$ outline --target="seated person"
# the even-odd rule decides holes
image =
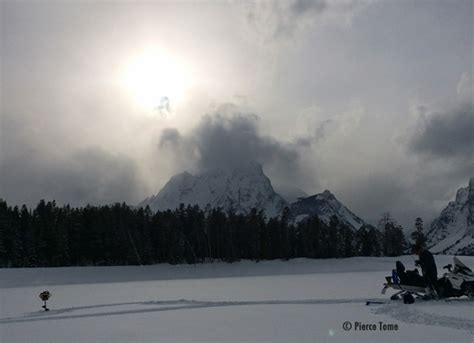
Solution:
[[[396,273],[399,280],[398,284],[405,285],[416,286],[421,287],[425,287],[426,285],[423,278],[416,269],[414,270],[405,270],[405,268],[402,262],[397,260],[396,265]],[[396,283],[396,280],[393,281]]]

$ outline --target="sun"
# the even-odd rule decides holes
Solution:
[[[126,63],[122,77],[122,83],[137,104],[144,109],[171,112],[182,102],[191,85],[192,78],[188,67],[181,61],[164,50],[153,49],[149,49],[134,56]]]

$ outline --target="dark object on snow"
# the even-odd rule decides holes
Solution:
[[[399,279],[399,284],[406,285],[421,287],[425,287],[427,285],[426,284],[423,278],[419,273],[417,269],[413,270],[408,270],[406,271],[404,266],[402,262],[400,261],[396,261],[396,267],[397,275]]]
[[[401,282],[401,277],[405,278],[405,268],[402,262],[400,261],[396,261],[396,269],[397,275],[399,279],[400,282],[399,283]]]
[[[415,246],[413,250],[419,256],[419,260],[415,263],[421,267],[424,280],[427,286],[431,288],[432,290],[436,291],[437,289],[436,285],[437,281],[437,269],[435,261],[432,253],[428,250],[420,246]]]
[[[366,306],[374,305],[378,305],[385,304],[388,302],[382,301],[366,301]]]
[[[419,274],[417,270],[410,271],[406,271],[404,266],[402,262],[398,261],[396,263],[396,269],[392,271],[392,276],[386,276],[386,282],[382,290],[382,294],[385,294],[386,290],[390,288],[397,290],[398,292],[392,295],[390,299],[395,300],[403,299],[405,304],[410,304],[414,302],[414,296],[421,298],[422,294],[425,290],[425,286],[423,278]]]
[[[390,299],[391,300],[399,300],[400,299],[400,295],[396,294],[395,294],[391,296]]]
[[[459,297],[464,295],[470,297],[474,297],[474,272],[460,261],[457,257],[453,257],[454,265],[449,264],[443,268],[449,270],[437,282],[437,287],[439,296],[444,298],[455,297]]]
[[[49,310],[46,303],[52,295],[47,289],[39,294],[40,299],[44,302],[44,305],[42,307],[45,311],[49,311]]]
[[[386,281],[382,290],[382,294],[385,294],[388,289],[393,289],[398,292],[391,296],[391,300],[396,300],[401,298],[408,294],[414,297],[427,300],[443,298],[458,297],[466,296],[474,299],[474,272],[460,261],[457,257],[453,257],[454,265],[448,265],[444,267],[448,272],[444,273],[443,277],[437,280],[436,289],[429,287],[425,287],[424,280],[416,271],[406,271],[402,263],[397,260],[396,267],[396,277],[392,276],[385,276]],[[400,279],[400,283],[393,282]]]
[[[416,301],[415,300],[413,296],[411,293],[407,293],[403,296],[403,300],[404,304],[412,304]]]

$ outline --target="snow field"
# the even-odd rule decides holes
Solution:
[[[102,267],[7,269],[0,269],[0,342],[7,342],[398,342],[402,341],[431,342],[472,342],[474,331],[474,305],[465,299],[454,301],[417,302],[411,306],[396,302],[379,305],[365,306],[366,300],[388,300],[390,293],[384,296],[380,294],[385,275],[389,275],[396,258],[356,258],[348,259],[267,261],[257,263],[246,261],[232,264],[218,263],[192,266],[184,265],[175,266],[161,265],[138,267]],[[38,294],[47,288],[53,295],[48,304],[52,311],[43,312]],[[375,331],[354,331],[355,322],[377,326]],[[439,267],[452,261],[450,256],[436,256]],[[414,257],[405,256],[401,259],[409,269],[413,268]],[[379,321],[392,327],[397,326],[399,330],[385,331],[379,330]],[[474,257],[460,257],[471,268],[474,264]],[[343,329],[344,322],[351,322],[352,328],[348,332]]]

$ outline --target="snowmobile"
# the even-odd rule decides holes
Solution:
[[[440,296],[444,298],[452,297],[456,297],[467,296],[471,298],[474,297],[474,272],[460,261],[457,257],[454,257],[454,268],[450,263],[442,268],[448,270],[437,282],[437,286]]]
[[[416,269],[412,271],[406,271],[402,263],[397,260],[396,267],[392,272],[392,276],[386,276],[386,282],[382,290],[382,294],[386,293],[387,289],[391,288],[398,291],[391,296],[391,300],[403,299],[405,303],[414,303],[414,297],[427,299],[427,293],[431,291],[426,285],[422,277]],[[437,280],[436,289],[437,287],[437,297],[442,298],[460,297],[463,296],[474,297],[474,272],[460,261],[457,257],[454,257],[454,267],[450,263],[442,268],[448,270],[442,277]]]

